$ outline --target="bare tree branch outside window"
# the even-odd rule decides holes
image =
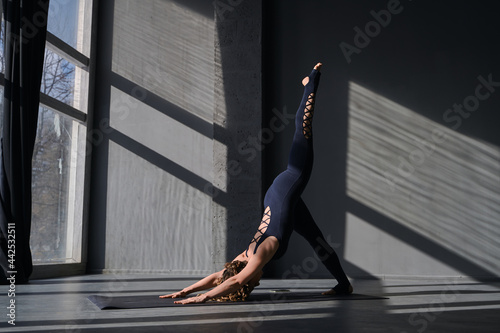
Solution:
[[[73,127],[73,122],[70,118],[44,107],[39,107],[39,113],[37,135],[34,150],[32,165],[32,228],[30,244],[34,261],[58,261],[66,257],[66,229],[68,190],[68,168],[71,155],[71,142]],[[72,106],[74,92],[75,66],[50,50],[46,49],[44,63],[44,70],[41,85],[41,92]],[[4,74],[5,66],[3,49],[5,37],[4,30],[0,28],[0,69]],[[3,112],[3,93],[0,99],[0,112]],[[3,125],[3,117],[0,117],[0,130]]]
[[[33,193],[31,246],[34,261],[46,261],[62,259],[66,257],[66,231],[68,188],[68,168],[71,156],[71,141],[73,126],[73,121],[67,117],[44,107],[40,107],[39,111],[38,128],[33,157],[32,192]],[[68,104],[72,103],[73,95],[75,66],[62,58],[50,50],[46,50],[43,75],[42,79],[41,92]]]

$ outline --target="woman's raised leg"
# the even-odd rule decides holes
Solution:
[[[300,173],[306,183],[312,170],[313,159],[312,124],[317,89],[319,85],[321,75],[320,71],[322,64],[318,63],[307,77],[303,79],[304,90],[302,99],[296,114],[295,121],[295,131],[290,151],[287,169],[291,171]]]

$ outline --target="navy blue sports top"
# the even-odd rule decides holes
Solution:
[[[295,131],[288,161],[287,169],[276,177],[271,185],[265,195],[264,202],[265,212],[256,237],[250,242],[249,247],[252,243],[256,243],[253,253],[255,254],[259,246],[267,237],[272,236],[276,237],[279,242],[279,247],[272,259],[277,259],[283,256],[287,249],[291,234],[294,229],[294,213],[295,207],[309,179],[312,170],[313,160],[312,119],[316,92],[318,87],[321,73],[314,69],[309,76],[309,82],[305,85],[303,96],[295,117]],[[248,247],[246,252],[248,256]]]

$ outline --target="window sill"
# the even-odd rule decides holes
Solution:
[[[85,263],[78,263],[67,261],[69,262],[63,263],[59,262],[55,263],[34,263],[33,268],[33,272],[30,277],[30,280],[60,277],[66,276],[81,275],[85,274]]]

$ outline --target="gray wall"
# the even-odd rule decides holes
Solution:
[[[168,271],[174,273],[203,273],[211,270],[211,197],[203,192],[203,184],[211,181],[212,169],[213,67],[213,18],[198,13],[194,16],[189,9],[170,1],[100,1],[98,67],[95,125],[96,130],[93,160],[89,267],[89,271]]]
[[[266,1],[265,83],[274,89],[266,89],[264,109],[267,113],[274,107],[296,110],[302,93],[300,81],[317,61],[324,62],[322,82],[319,89],[314,123],[315,165],[310,182],[303,196],[317,222],[339,254],[350,276],[374,277],[391,276],[460,276],[491,277],[500,275],[500,138],[499,129],[500,86],[476,88],[491,74],[494,82],[500,82],[500,48],[496,42],[500,28],[493,2],[367,1],[315,1],[297,1]],[[294,235],[286,257],[274,265],[271,274],[277,277],[295,269],[289,277],[328,277],[304,241]],[[285,166],[293,129],[289,126],[275,136],[264,152],[266,161],[266,187]],[[380,14],[383,26],[376,21],[371,11],[387,10],[389,4],[392,18]],[[356,26],[364,31],[367,24],[370,30],[365,37],[357,37]],[[461,110],[453,111],[454,104],[470,103]]]
[[[181,1],[100,1],[97,65],[96,106],[94,123],[88,272],[154,272],[195,275],[208,273],[236,255],[234,245],[249,241],[249,230],[256,226],[260,217],[261,177],[261,155],[259,151],[251,161],[241,161],[238,146],[261,127],[261,8],[235,1],[228,6],[214,10],[213,3],[201,0]]]
[[[214,142],[214,174],[213,185],[217,190],[213,197],[213,229],[214,269],[220,269],[226,261],[230,261],[242,252],[250,241],[260,222],[262,211],[262,157],[261,150],[254,145],[262,126],[262,75],[261,71],[262,43],[262,12],[261,1],[238,0],[218,2],[215,8],[215,79]]]
[[[364,1],[307,1],[268,1],[232,1],[214,9],[212,1],[193,0],[163,1],[104,1],[100,3],[98,67],[89,241],[89,271],[126,271],[201,274],[211,271],[243,250],[260,222],[262,193],[285,166],[294,124],[287,116],[294,113],[302,95],[301,80],[318,60],[325,63],[314,122],[315,169],[303,197],[330,243],[335,247],[350,277],[417,276],[457,276],[491,277],[500,275],[499,241],[500,229],[500,137],[498,133],[500,97],[497,85],[485,86],[484,80],[500,81],[499,48],[495,42],[500,26],[491,7],[466,2]],[[329,277],[306,243],[295,234],[285,258],[269,265],[265,274],[272,277]],[[363,37],[355,29],[372,29]],[[390,6],[390,20],[381,12]]]

